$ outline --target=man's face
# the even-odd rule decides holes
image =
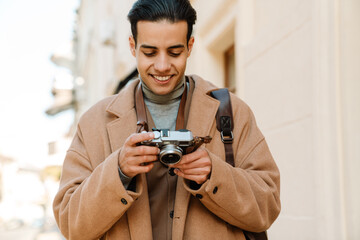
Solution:
[[[188,44],[186,39],[187,33],[187,21],[181,21],[174,23],[164,20],[162,21],[155,22],[149,21],[139,21],[137,24],[137,42],[136,47],[133,37],[129,37],[129,41],[132,54],[136,57],[138,70],[141,77],[145,83],[155,94],[162,95],[170,93],[181,80],[185,72],[187,59],[190,55],[194,40],[193,38],[190,39]]]

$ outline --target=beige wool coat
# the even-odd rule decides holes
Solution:
[[[280,212],[279,183],[279,172],[262,134],[256,124],[253,114],[247,105],[235,96],[231,95],[234,120],[234,145],[235,167],[230,166],[225,160],[224,146],[221,140],[219,132],[216,128],[215,116],[220,102],[207,94],[217,88],[194,74],[195,87],[192,98],[187,127],[196,136],[212,136],[214,140],[204,146],[207,150],[212,162],[211,177],[197,190],[192,190],[187,181],[179,177],[177,183],[173,222],[172,239],[245,239],[241,229],[252,231],[263,231],[269,228]],[[65,158],[59,190],[53,204],[54,214],[62,234],[68,239],[74,240],[109,239],[133,239],[137,240],[152,239],[152,231],[146,178],[145,173],[136,177],[136,192],[125,190],[118,173],[118,157],[122,146],[128,136],[135,132],[137,119],[134,107],[134,89],[138,81],[134,81],[118,94],[102,100],[83,115],[79,122],[76,134]]]

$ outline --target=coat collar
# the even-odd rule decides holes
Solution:
[[[188,121],[187,128],[192,131],[194,136],[200,136],[204,137],[210,134],[210,130],[215,120],[216,113],[219,106],[220,102],[209,95],[210,92],[217,89],[215,86],[199,77],[195,75],[189,76],[195,81],[195,87],[191,101],[189,117]]]
[[[124,116],[125,115],[131,110],[134,108],[134,94],[135,88],[139,82],[139,79],[133,81],[126,85],[124,89],[120,92],[122,93],[117,95],[116,96],[109,104],[106,109],[106,111],[118,117]]]
[[[124,143],[128,136],[136,132],[136,127],[137,119],[135,110],[134,105],[134,90],[139,80],[130,83],[126,87],[122,93],[115,96],[115,97],[109,104],[106,109],[107,112],[116,116],[117,118],[107,124],[107,129],[111,148],[112,152],[120,148]]]

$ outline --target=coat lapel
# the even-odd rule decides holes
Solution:
[[[118,95],[107,107],[107,112],[118,117],[107,124],[107,129],[111,147],[111,151],[113,152],[121,147],[130,135],[136,132],[136,128],[137,118],[134,106],[134,89],[138,82],[139,81],[134,81],[127,86],[123,93]],[[130,233],[132,239],[152,239],[152,232],[149,203],[147,186],[145,174],[137,175],[137,190],[142,189],[142,193],[133,205],[126,212],[127,215]]]
[[[113,121],[107,125],[108,134],[110,139],[111,151],[113,152],[122,146],[128,137],[129,136],[136,131],[136,113],[132,113],[127,116],[121,117]]]
[[[207,94],[209,91],[217,89],[213,86],[210,86],[197,76],[191,76],[195,81],[195,88],[192,97],[191,101],[189,117],[186,129],[193,131],[192,132],[194,136],[202,136],[202,137],[210,135],[211,128],[215,124],[215,118],[217,110],[219,106],[219,101],[213,98]],[[183,239],[183,234],[184,234],[186,218],[188,210],[190,197],[190,193],[184,188],[184,179],[179,177],[177,185],[175,205],[174,211],[175,213],[173,221],[173,239]]]
[[[219,101],[215,99],[208,95],[208,92],[215,89],[215,88],[204,87],[204,82],[199,80],[200,79],[195,78],[196,82],[195,83],[195,87],[193,95],[191,101],[189,117],[188,121],[187,128],[192,131],[194,136],[205,136],[209,135],[213,124],[215,123],[215,118],[217,110],[219,106]]]
[[[107,107],[107,112],[116,116],[115,120],[112,121],[107,124],[107,129],[111,147],[112,152],[116,150],[121,147],[129,136],[136,131],[136,124],[137,120],[136,113],[134,106],[134,89],[138,82],[139,81],[135,81],[130,83],[123,92],[123,94],[119,94]]]

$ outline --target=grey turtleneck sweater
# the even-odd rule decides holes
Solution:
[[[182,94],[184,90],[185,75],[182,80],[176,86],[173,91],[168,94],[164,95],[157,95],[152,92],[142,80],[142,83],[145,103],[150,113],[157,129],[169,129],[172,131],[174,131],[176,127],[176,120],[179,106],[181,99]]]

